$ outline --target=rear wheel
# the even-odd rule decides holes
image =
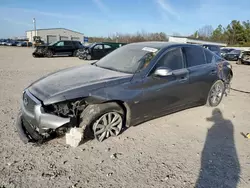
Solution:
[[[215,107],[219,105],[223,97],[223,95],[225,91],[225,85],[223,81],[221,80],[219,80],[215,82],[212,86],[209,92],[207,100],[207,106]]]
[[[72,54],[73,57],[77,57],[77,55],[78,51],[76,49]]]
[[[242,63],[241,59],[238,59],[236,63],[236,64],[241,65]]]
[[[123,125],[124,121],[124,113],[121,107],[116,103],[111,102],[113,103],[107,103],[90,105],[85,108],[81,115],[80,121],[81,121],[79,126],[83,128],[84,130],[84,136],[97,139],[100,142],[111,136],[115,136],[119,135],[122,130]]]

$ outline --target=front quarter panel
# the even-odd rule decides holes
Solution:
[[[141,88],[141,80],[137,78],[133,77],[131,81],[120,84],[118,84],[114,86],[108,85],[104,88],[90,93],[90,97],[88,98],[97,99],[104,102],[113,101],[119,101],[124,103],[128,111],[129,111],[130,117],[129,121],[135,124],[139,122],[143,121],[142,116],[142,114],[140,114],[140,99],[142,98],[143,94],[143,88]]]

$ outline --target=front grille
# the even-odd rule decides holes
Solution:
[[[32,112],[34,111],[34,106],[35,108],[36,103],[37,102],[33,101],[31,97],[28,96],[30,95],[27,95],[26,91],[23,96],[23,102],[24,106],[27,111]]]

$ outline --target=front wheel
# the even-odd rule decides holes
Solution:
[[[225,85],[223,81],[221,80],[219,80],[215,82],[212,86],[209,92],[207,100],[207,105],[213,107],[215,107],[219,105],[223,97],[223,95],[225,91]]]
[[[86,60],[91,60],[92,58],[93,57],[89,54],[87,54],[86,58],[88,59]]]
[[[107,103],[90,105],[85,108],[81,115],[81,122],[79,126],[84,129],[84,136],[89,136],[96,139],[100,142],[101,142],[107,138],[112,136],[116,136],[120,134],[121,133],[124,121],[124,112],[122,108],[116,103],[112,102],[113,103]]]
[[[50,50],[49,49],[46,53],[46,56],[50,58],[53,57],[53,52]]]

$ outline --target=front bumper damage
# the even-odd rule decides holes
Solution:
[[[21,139],[24,143],[41,141],[49,136],[49,131],[54,131],[59,128],[70,123],[70,118],[65,118],[54,115],[53,114],[45,113],[43,107],[42,108],[42,103],[27,90],[25,90],[23,94],[23,99],[21,105],[21,110],[19,114],[18,114],[16,126],[18,132]]]
[[[46,49],[45,48],[37,47],[33,53],[32,52],[33,57],[44,57],[46,54]]]

